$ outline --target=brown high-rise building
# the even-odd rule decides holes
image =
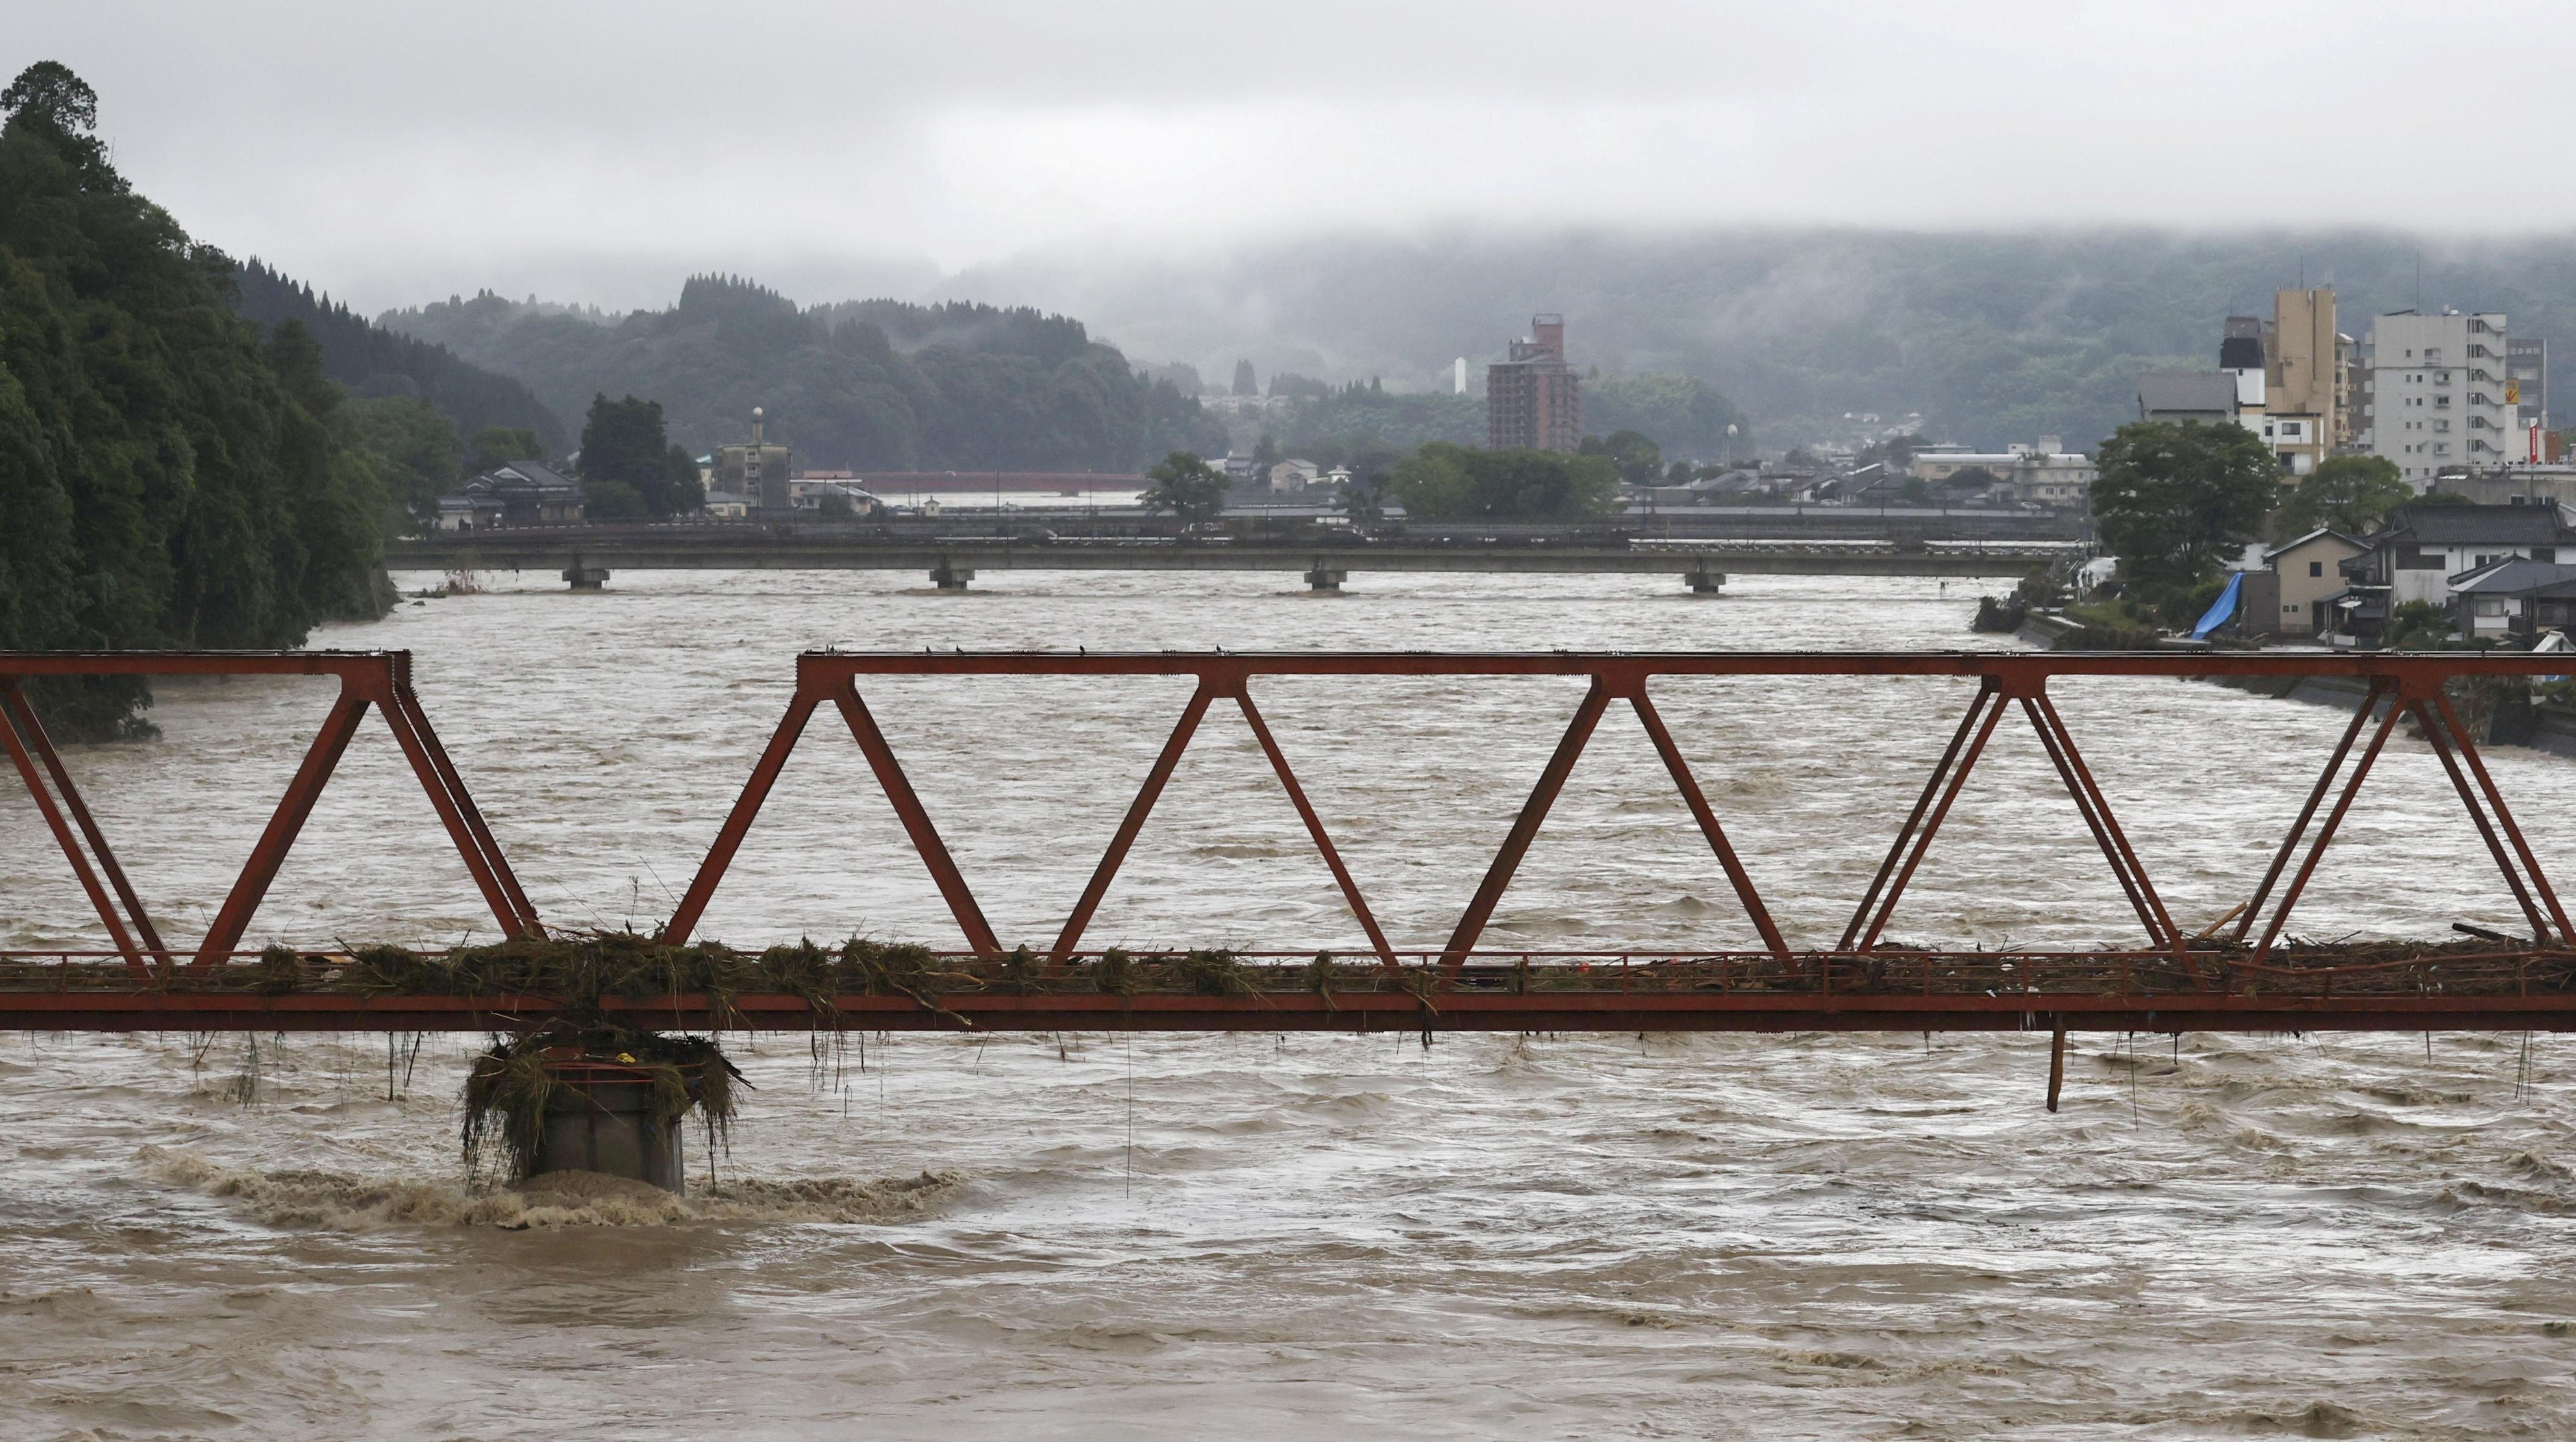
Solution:
[[[1524,448],[1572,452],[1581,440],[1579,378],[1566,363],[1561,315],[1541,314],[1533,317],[1531,338],[1511,342],[1508,359],[1488,366],[1488,446],[1495,449]]]

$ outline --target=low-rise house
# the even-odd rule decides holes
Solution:
[[[2334,619],[2329,634],[2339,644],[2375,645],[2394,609],[2415,601],[2453,609],[2453,580],[2514,558],[2550,563],[2576,558],[2576,528],[2557,505],[2453,506],[2401,506],[2386,528],[2364,539],[2369,549],[2339,565],[2347,586],[2325,602]]]
[[[839,478],[848,474],[818,476],[811,472],[787,482],[791,510],[802,512],[844,511],[848,514],[867,516],[882,514],[886,508],[882,500],[854,480]]]
[[[706,494],[702,509],[705,515],[721,519],[747,519],[753,507],[752,498],[740,494],[719,490],[710,490]]]
[[[584,517],[584,500],[580,483],[533,461],[516,461],[472,478],[456,493],[439,498],[440,529],[462,530],[580,523]]]
[[[1311,460],[1292,458],[1275,463],[1270,467],[1266,477],[1268,489],[1274,493],[1294,494],[1303,492],[1315,484],[1324,471]]]
[[[2542,631],[2563,628],[2576,621],[2576,565],[2516,558],[2499,561],[2452,579],[2453,602],[2452,625],[2463,639],[2500,640],[2527,646]]]
[[[2249,599],[2243,628],[2250,634],[2307,635],[2330,630],[2328,601],[2347,587],[2341,564],[2369,551],[2369,544],[2329,528],[2321,528],[2264,553],[2270,578],[2264,615]]]

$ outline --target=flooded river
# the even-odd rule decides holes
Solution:
[[[433,1037],[389,1068],[384,1038],[17,1036],[0,1041],[0,1436],[44,1438],[1208,1437],[1213,1436],[1968,1438],[2576,1435],[2576,1148],[2569,1133],[2576,1041],[2518,1036],[2075,1038],[2064,1112],[2044,1113],[2045,1037],[1139,1037],[894,1037],[817,1060],[799,1038],[732,1043],[756,1090],[726,1153],[692,1140],[693,1201],[469,1196],[458,1187],[454,1096],[473,1038]],[[649,927],[683,887],[782,709],[801,648],[1649,649],[1962,647],[1975,585],[1755,577],[1698,600],[1664,577],[1356,577],[1342,598],[1307,597],[1290,577],[1008,575],[944,597],[898,577],[840,574],[638,574],[581,597],[532,576],[316,636],[315,645],[413,648],[422,700],[550,923]],[[1396,945],[1441,942],[1581,691],[1558,680],[1273,680],[1256,694]],[[868,696],[1004,940],[1048,940],[1180,707],[1186,682],[890,681]],[[1793,942],[1833,939],[1970,694],[1955,681],[1659,682],[1658,702]],[[2059,703],[2180,923],[2197,930],[2243,898],[2342,723],[2336,711],[2186,683],[2066,684]],[[153,744],[73,750],[69,762],[168,932],[204,926],[330,697],[327,681],[163,682]],[[1094,943],[1356,948],[1361,938],[1239,720],[1215,710],[1089,934]],[[1752,935],[1633,720],[1611,712],[1496,917],[1487,945],[1540,949],[1740,944]],[[954,946],[956,933],[844,729],[819,716],[700,930],[738,944],[865,934]],[[1934,942],[2126,944],[2136,925],[2029,734],[2006,728],[1898,914],[1894,934]],[[492,924],[379,722],[368,722],[252,929],[252,941],[488,940]],[[2428,750],[2397,741],[2298,917],[2305,934],[2427,935],[2516,917]],[[97,927],[22,794],[0,789],[0,946],[96,947]],[[2499,748],[2492,765],[2554,873],[2576,854],[2576,764]]]

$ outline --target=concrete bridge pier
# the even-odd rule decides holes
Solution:
[[[585,1059],[548,1062],[548,1067],[558,1084],[549,1097],[544,1145],[533,1172],[581,1170],[647,1183],[674,1193],[684,1193],[683,1136],[679,1118],[655,1121],[652,1109],[654,1088],[650,1074],[637,1067]]]
[[[579,556],[575,556],[569,566],[561,572],[561,577],[576,591],[589,590],[593,591],[600,590],[611,575],[608,569],[588,567]]]
[[[938,590],[949,592],[965,592],[977,573],[973,569],[956,567],[943,558],[927,574]]]
[[[1347,576],[1347,570],[1316,565],[1304,573],[1304,578],[1311,592],[1338,594]]]
[[[1721,594],[1726,578],[1725,574],[1702,564],[1687,572],[1684,578],[1693,594],[1708,595]]]

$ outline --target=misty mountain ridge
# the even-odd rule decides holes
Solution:
[[[231,305],[235,313],[269,331],[288,319],[300,322],[320,348],[325,376],[362,400],[395,396],[424,401],[444,415],[460,436],[470,437],[487,427],[530,430],[552,454],[569,446],[560,415],[542,404],[523,382],[468,363],[442,346],[388,330],[253,257],[233,270]]]
[[[2341,330],[2364,339],[2373,315],[2417,306],[2506,311],[2513,334],[2576,339],[2576,236],[2461,243],[2366,231],[2194,234],[2126,229],[1952,233],[1820,227],[1650,233],[1447,231],[1287,241],[1217,257],[1039,254],[962,271],[941,286],[946,294],[1039,304],[1079,316],[1139,354],[1188,362],[1214,377],[1249,356],[1265,377],[1281,369],[1336,381],[1377,376],[1406,391],[1448,390],[1453,357],[1467,356],[1481,393],[1481,369],[1539,310],[1564,314],[1572,363],[1613,377],[1675,372],[1703,378],[1744,410],[1770,449],[1849,435],[1845,412],[1877,412],[1885,423],[1917,411],[1928,434],[1987,448],[2052,434],[2087,450],[2135,415],[2134,377],[2145,369],[2214,367],[2222,321],[2230,314],[2269,315],[2275,288],[2334,285]],[[2576,377],[2564,363],[2549,385],[2551,406],[2566,413]]]

